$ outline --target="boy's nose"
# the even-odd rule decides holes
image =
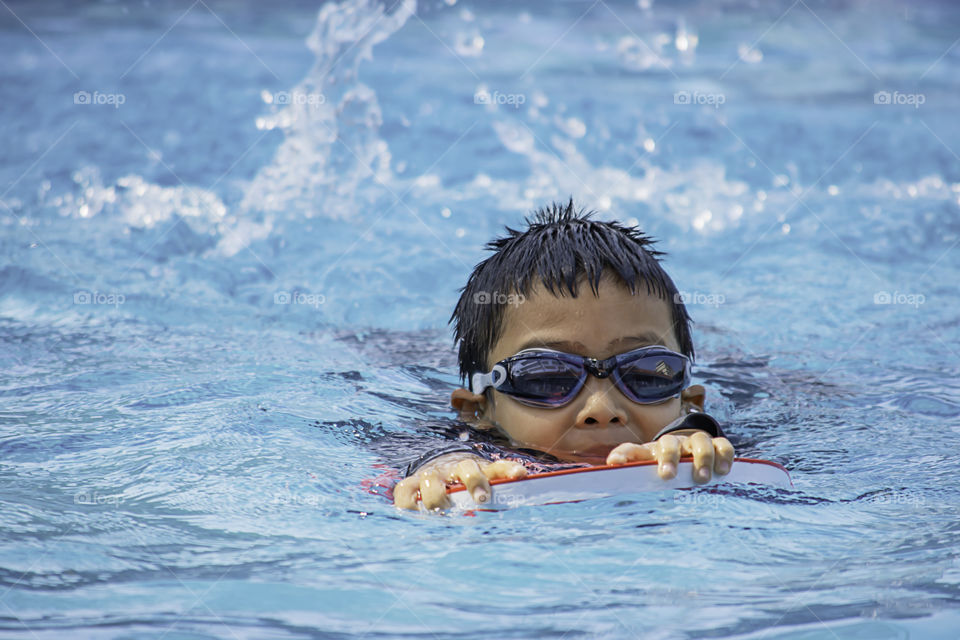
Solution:
[[[613,383],[609,378],[601,379],[590,375],[580,392],[583,404],[577,416],[576,427],[581,428],[602,428],[612,425],[625,425],[628,416],[621,405],[624,399]]]

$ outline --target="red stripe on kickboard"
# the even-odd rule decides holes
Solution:
[[[376,463],[371,466],[374,468],[386,470],[375,478],[362,480],[360,484],[361,488],[366,492],[384,497],[392,503],[393,501],[393,488],[402,477],[399,471],[385,464]]]
[[[617,465],[600,465],[582,468],[561,470],[530,475],[519,479],[496,479],[488,481],[491,486],[505,483],[516,482],[538,478],[550,477],[602,470],[616,469],[643,466],[658,465],[657,461],[641,461]],[[743,462],[759,464],[764,464],[778,468],[786,473],[789,479],[789,471],[780,464],[772,461],[747,458],[734,458],[734,462]],[[461,483],[448,485],[447,491],[448,495],[466,489]],[[678,462],[693,462],[693,457],[683,457]],[[790,481],[792,486],[792,478]]]

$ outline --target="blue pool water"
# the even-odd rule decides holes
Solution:
[[[827,639],[960,638],[960,382],[957,282],[960,278],[960,7],[934,2],[519,2],[320,3],[197,2],[5,2],[0,15],[0,638],[730,638]],[[696,381],[708,387],[708,408],[728,426],[739,453],[780,461],[792,472],[794,491],[726,486],[465,516],[400,513],[363,483],[423,447],[430,425],[453,419],[446,403],[458,376],[447,318],[485,242],[535,207],[570,196],[608,217],[636,223],[657,238],[695,322]]]

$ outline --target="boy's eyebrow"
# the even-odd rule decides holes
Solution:
[[[585,352],[588,349],[581,343],[576,341],[572,342],[563,340],[552,340],[541,338],[534,338],[529,340],[518,349],[517,352],[532,348],[548,348],[567,351],[574,351],[578,349]],[[628,336],[615,339],[610,342],[607,346],[607,350],[611,350],[617,345],[624,342],[636,342],[643,343],[644,346],[662,343],[661,337],[657,334],[653,332],[647,332],[633,336]]]

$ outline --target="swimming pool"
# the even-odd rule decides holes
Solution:
[[[958,9],[946,3],[696,2],[505,2],[354,3],[157,2],[7,2],[0,9],[4,65],[0,69],[0,481],[0,636],[12,638],[359,638],[363,637],[958,638],[960,594],[958,312],[960,170]],[[447,399],[458,375],[446,319],[485,242],[536,206],[570,196],[607,216],[638,223],[669,253],[665,266],[687,299],[708,407],[730,430],[739,453],[777,460],[791,469],[795,490],[727,488],[646,494],[465,517],[399,513],[367,484],[430,421],[448,420]]]

